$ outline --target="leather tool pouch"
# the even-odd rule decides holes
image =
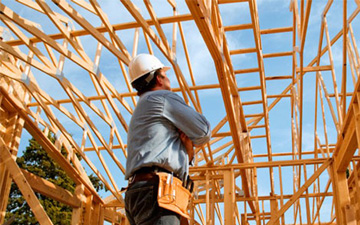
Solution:
[[[190,219],[187,208],[191,193],[186,188],[182,186],[182,181],[177,178],[172,176],[172,174],[161,172],[157,173],[159,180],[158,197],[157,198],[159,206],[177,213],[185,218]]]

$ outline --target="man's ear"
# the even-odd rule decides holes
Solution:
[[[156,84],[160,86],[163,84],[163,78],[162,80],[160,76],[156,76]]]

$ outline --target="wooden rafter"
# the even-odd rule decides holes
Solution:
[[[191,224],[290,224],[346,224],[360,221],[358,213],[360,194],[360,161],[357,151],[360,141],[359,87],[360,61],[358,45],[360,1],[308,1],[291,0],[285,8],[280,4],[268,8],[268,1],[246,0],[188,0],[184,2],[168,0],[161,4],[152,0],[137,1],[121,0],[116,3],[116,16],[106,1],[88,0],[16,0],[3,0],[0,4],[0,142],[1,155],[0,170],[0,223],[4,223],[5,210],[12,180],[18,185],[27,199],[41,225],[52,223],[33,194],[39,192],[73,207],[72,224],[102,224],[104,220],[116,224],[126,224],[122,187],[127,185],[124,177],[127,152],[127,134],[129,121],[137,103],[137,93],[132,90],[127,70],[128,63],[137,53],[146,52],[157,55],[167,65],[171,66],[172,90],[182,95],[185,102],[210,119],[213,137],[205,146],[195,149],[196,155],[195,166],[190,169],[190,174],[195,181],[195,191],[190,203]],[[18,168],[14,160],[21,145],[22,130],[33,136],[76,183],[75,193],[70,193],[51,183]],[[109,191],[103,199],[94,189],[87,175],[90,169],[105,185]],[[57,137],[54,144],[46,138],[50,131]],[[328,216],[322,213],[324,208],[332,208]],[[342,27],[335,27],[332,21],[341,21]],[[67,158],[60,154],[61,147],[67,151]],[[335,56],[341,47],[341,58]],[[81,155],[81,162],[75,153]]]

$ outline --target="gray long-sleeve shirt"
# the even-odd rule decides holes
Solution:
[[[195,145],[200,145],[209,141],[211,133],[210,125],[204,116],[200,114],[186,104],[181,97],[171,91],[163,90],[157,90],[144,93],[139,100],[130,122],[127,143],[127,147],[128,155],[126,165],[125,179],[129,179],[135,171],[143,167],[154,166],[158,166],[172,172],[181,177],[188,173],[189,161],[185,147],[181,142],[178,130],[180,130],[186,134]]]

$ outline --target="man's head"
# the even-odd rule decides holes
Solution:
[[[155,56],[147,54],[139,54],[130,61],[129,68],[129,74],[131,79],[131,83],[133,87],[138,91],[138,96],[150,90],[159,90],[161,89],[170,90],[170,82],[166,75],[166,71],[170,69],[170,67],[165,67]]]

